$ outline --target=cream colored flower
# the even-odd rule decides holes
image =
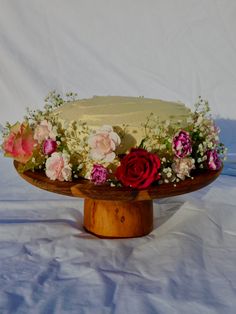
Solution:
[[[195,168],[195,161],[194,159],[189,157],[184,157],[186,158],[175,158],[173,165],[172,163],[172,168],[175,173],[176,173],[177,177],[181,179],[182,180],[184,180],[186,176],[190,177],[190,171]]]
[[[50,138],[54,140],[56,140],[56,135],[53,129],[51,122],[50,122],[46,120],[42,120],[39,125],[36,126],[34,133],[34,139],[41,143],[46,139]]]
[[[47,159],[46,164],[46,175],[52,180],[66,181],[70,181],[71,179],[72,171],[70,163],[69,165],[70,158],[68,154],[59,152],[55,152]]]
[[[95,134],[90,135],[89,140],[88,138],[88,143],[91,148],[91,150],[90,154],[92,159],[95,160],[101,160],[107,162],[111,162],[115,159],[116,155],[114,151],[115,151],[118,146],[121,142],[121,140],[119,136],[116,132],[114,132],[112,127],[108,125],[104,125],[104,126],[97,130]]]

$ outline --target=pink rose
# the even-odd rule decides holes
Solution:
[[[48,121],[45,120],[41,121],[39,125],[37,125],[34,131],[34,139],[41,143],[46,139],[50,138],[54,140],[56,140],[56,136],[53,132],[53,128],[51,123]]]
[[[46,139],[43,144],[43,153],[46,155],[50,155],[55,152],[57,148],[57,144],[55,140],[51,139]]]
[[[218,155],[216,150],[208,150],[207,153],[207,163],[208,169],[213,170],[219,170],[222,164],[222,163]]]
[[[176,173],[177,177],[184,181],[186,175],[188,178],[190,175],[190,171],[195,168],[195,163],[194,159],[189,157],[184,157],[186,158],[175,158],[175,160],[173,164],[172,163],[172,168],[175,173]]]
[[[26,163],[31,157],[33,153],[34,147],[36,143],[34,140],[33,136],[33,132],[29,126],[28,123],[24,123],[20,124],[18,121],[16,124],[11,127],[10,133],[4,140],[3,145],[3,149],[5,152],[5,156],[12,157],[16,160],[22,163]]]
[[[70,160],[69,155],[59,152],[55,152],[47,159],[46,164],[46,175],[52,180],[66,181],[70,181],[71,180],[72,172],[71,166],[69,163]]]
[[[91,148],[91,158],[94,160],[102,160],[106,162],[110,162],[114,160],[115,156],[116,156],[114,152],[117,147],[120,143],[121,142],[120,138],[117,133],[114,132],[112,127],[107,125],[104,125],[104,126],[97,130],[96,133],[91,135],[88,140],[88,143]]]
[[[192,153],[192,149],[191,140],[189,133],[183,130],[181,130],[174,136],[172,144],[172,148],[176,156],[176,157],[181,158],[185,157],[191,154]]]

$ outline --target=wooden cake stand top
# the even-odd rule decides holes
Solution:
[[[14,160],[14,166],[21,177],[31,184],[39,188],[56,193],[71,196],[84,198],[84,226],[86,230],[100,237],[111,238],[118,238],[137,237],[146,235],[152,231],[153,227],[153,199],[157,199],[189,193],[204,187],[214,181],[219,175],[222,169],[215,171],[200,171],[193,173],[193,179],[189,178],[176,184],[176,186],[172,183],[157,184],[143,190],[139,190],[125,187],[112,187],[109,185],[95,185],[88,180],[82,178],[69,182],[52,181],[41,171],[27,171],[23,173],[18,171],[19,163]]]
[[[217,171],[199,171],[193,172],[193,179],[188,178],[183,181],[178,182],[175,187],[173,183],[165,183],[160,185],[156,184],[146,189],[140,190],[124,187],[112,187],[106,184],[100,185],[95,185],[88,180],[81,178],[74,180],[70,182],[52,181],[41,171],[28,171],[21,173],[18,171],[19,163],[14,160],[14,166],[21,177],[31,184],[37,187],[54,193],[77,197],[101,200],[133,201],[152,200],[184,194],[203,188],[211,183],[220,175],[222,168]]]

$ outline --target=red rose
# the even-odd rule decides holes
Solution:
[[[148,152],[144,149],[132,149],[130,153],[126,155],[121,161],[120,165],[116,171],[116,177],[124,186],[131,187],[139,189],[143,189],[149,187],[152,183],[160,178],[158,171],[160,168],[161,163],[159,158],[156,154]]]

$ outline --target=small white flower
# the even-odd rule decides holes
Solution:
[[[172,177],[172,173],[170,172],[167,173],[167,178],[168,178]]]
[[[203,116],[201,115],[199,115],[198,120],[197,118],[196,124],[199,125],[201,124],[203,120]]]

